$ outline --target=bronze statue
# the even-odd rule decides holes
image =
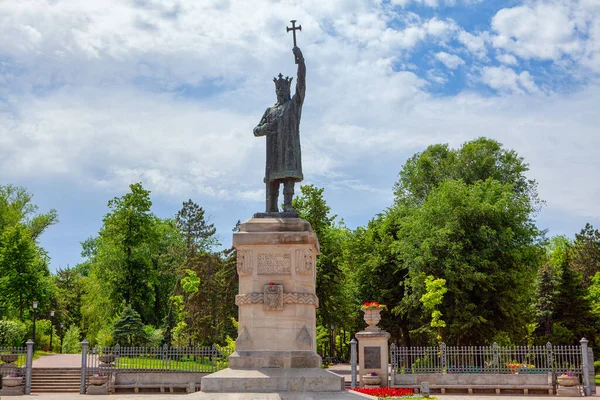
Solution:
[[[266,168],[264,182],[266,186],[266,213],[275,213],[279,211],[278,206],[279,188],[283,183],[284,203],[284,213],[295,213],[291,204],[294,192],[294,184],[303,180],[299,131],[302,107],[305,95],[305,83],[306,69],[304,59],[301,51],[296,45],[296,30],[301,30],[301,26],[296,27],[294,19],[291,28],[286,29],[293,31],[294,41],[293,53],[298,65],[295,95],[291,97],[291,85],[293,78],[288,77],[284,78],[282,74],[273,79],[275,83],[277,102],[274,106],[268,108],[260,121],[253,131],[255,136],[266,136]]]

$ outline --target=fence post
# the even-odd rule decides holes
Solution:
[[[356,388],[357,378],[357,341],[354,337],[350,342],[351,350],[351,388],[354,389]]]
[[[591,385],[591,391],[592,395],[598,394],[597,393],[597,391],[595,379],[596,373],[595,375],[594,357],[592,348],[588,347],[588,358],[589,364],[588,368],[591,375],[590,383]]]
[[[555,369],[554,371],[553,354],[553,348],[551,343],[549,342],[547,342],[546,347],[547,358],[548,368],[551,369],[551,370],[553,374],[553,378],[554,380],[554,375]]]
[[[588,341],[586,338],[582,338],[580,342],[581,346],[582,364],[584,383],[584,396],[591,396],[591,387],[589,371],[588,365],[589,367],[588,353],[587,349]]]
[[[440,346],[440,359],[441,361],[440,370],[438,373],[444,374],[446,367],[446,345],[443,341]]]
[[[493,362],[494,368],[497,370],[494,372],[499,373],[500,371],[499,352],[499,348],[497,343],[495,341],[492,346],[493,356]]]
[[[218,351],[215,343],[212,346],[212,371],[213,373],[216,372],[216,360]]]
[[[26,366],[25,385],[24,394],[30,394],[31,392],[32,366],[33,354],[33,349],[34,343],[30,338],[26,343],[27,349],[26,362]]]
[[[390,344],[390,362],[391,366],[390,377],[390,386],[395,389],[395,377],[397,365],[397,351],[395,343]]]
[[[81,343],[82,348],[81,371],[81,373],[80,394],[85,394],[86,392],[86,384],[87,362],[87,349],[89,342],[84,339]]]

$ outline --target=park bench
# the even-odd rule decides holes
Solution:
[[[118,390],[132,390],[136,393],[143,391],[159,391],[162,393],[166,392],[185,391],[189,393],[199,390],[201,378],[208,373],[172,372],[113,372],[108,387],[110,392],[114,393]]]
[[[522,391],[526,396],[531,390],[545,391],[552,396],[554,390],[553,377],[552,373],[544,372],[539,373],[513,374],[482,374],[468,373],[446,374],[394,374],[393,379],[394,387],[412,388],[418,391],[422,382],[428,382],[431,390],[438,390],[443,394],[450,390],[464,390],[471,394],[476,390],[494,390],[496,394],[500,394],[504,390],[517,390]]]

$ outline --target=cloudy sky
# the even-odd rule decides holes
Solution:
[[[393,183],[407,158],[436,142],[456,146],[480,136],[495,138],[524,157],[547,205],[538,217],[539,226],[554,234],[572,235],[589,221],[600,228],[600,134],[600,0],[101,0],[0,0],[0,183],[26,186],[43,212],[55,207],[61,223],[49,229],[40,240],[51,256],[53,268],[79,262],[80,241],[98,232],[108,199],[127,193],[129,183],[141,181],[152,192],[153,212],[162,217],[173,216],[188,197],[203,206],[217,227],[222,244],[228,245],[233,224],[263,210],[264,139],[251,135],[265,108],[276,102],[272,79],[277,73],[295,75],[291,35],[284,32],[291,19],[297,19],[303,28],[297,39],[307,62],[307,92],[301,129],[305,181],[326,188],[326,198],[333,210],[354,229],[391,204]]]

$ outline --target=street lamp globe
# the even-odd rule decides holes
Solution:
[[[33,309],[36,310],[37,310],[38,306],[38,301],[33,301]]]

